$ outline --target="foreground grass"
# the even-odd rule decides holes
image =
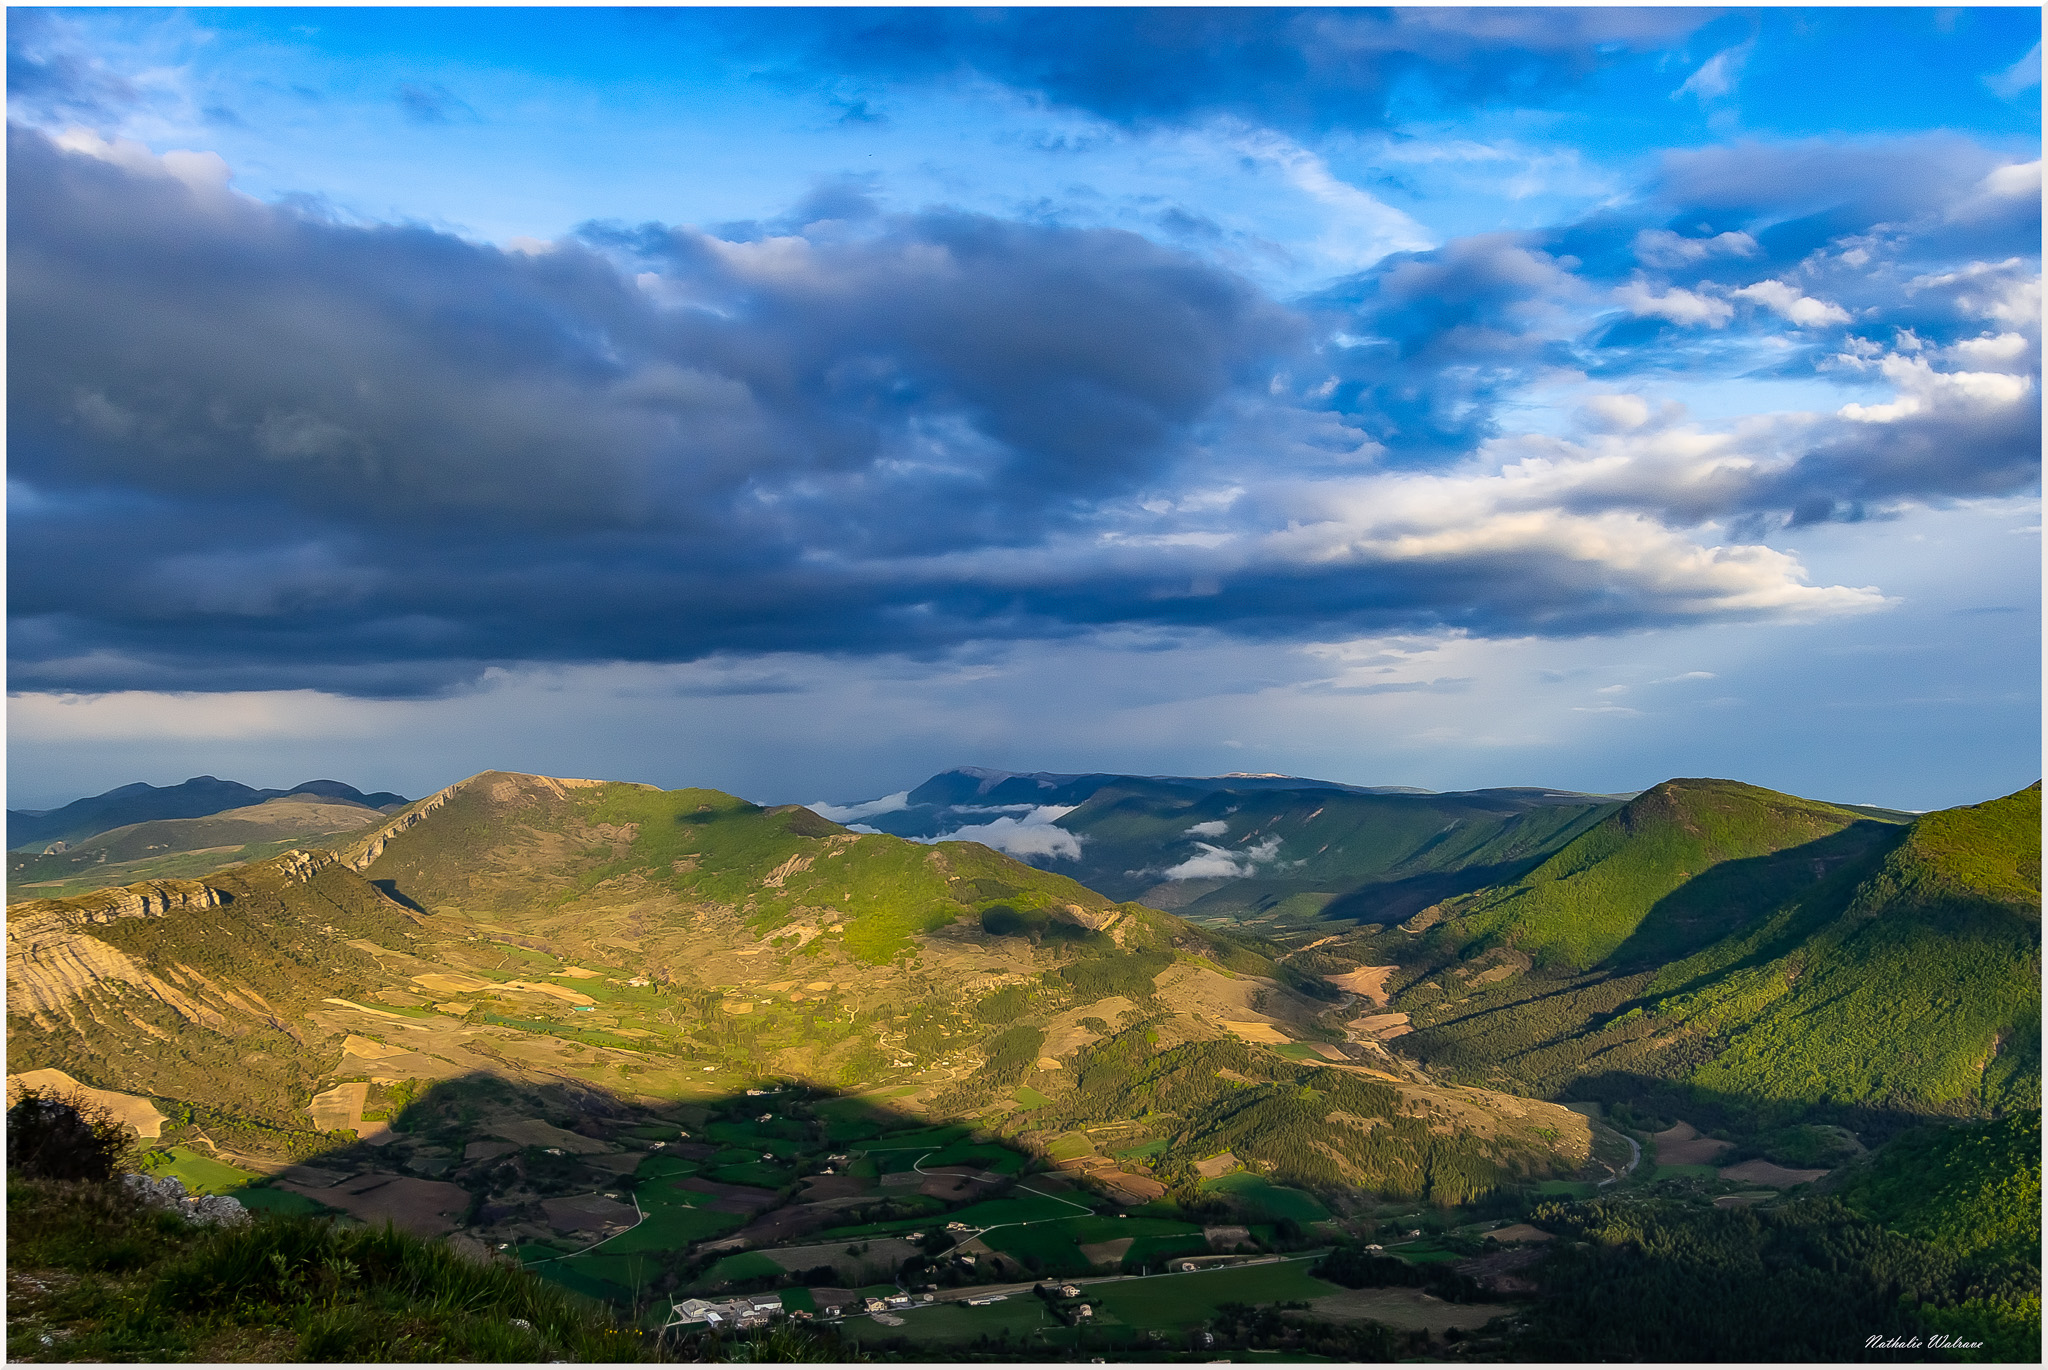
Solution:
[[[339,1227],[317,1218],[265,1215],[238,1229],[198,1229],[174,1215],[142,1211],[118,1189],[100,1185],[32,1180],[10,1174],[7,1187],[8,1249],[7,1355],[10,1360],[267,1362],[304,1361],[612,1362],[656,1359],[654,1343],[594,1306],[515,1268],[473,1262],[444,1246],[385,1229]]]

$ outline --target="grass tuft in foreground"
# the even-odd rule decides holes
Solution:
[[[143,1211],[114,1186],[10,1176],[8,1182],[8,1359],[84,1361],[630,1361],[656,1358],[652,1340],[590,1304],[513,1267],[475,1262],[444,1246],[384,1228],[343,1228],[304,1217],[261,1216],[244,1228],[203,1230],[171,1214]]]

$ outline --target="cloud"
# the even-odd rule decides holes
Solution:
[[[1634,279],[1614,290],[1614,299],[1637,317],[1658,317],[1683,325],[1703,325],[1710,328],[1721,328],[1734,316],[1734,308],[1724,300],[1674,287],[1658,295],[1642,279]]]
[[[1688,623],[1851,614],[1886,602],[1877,587],[1812,583],[1797,556],[1760,544],[1768,528],[2030,488],[2038,475],[2038,267],[2031,256],[1943,254],[1959,229],[1930,203],[1888,229],[1861,221],[1788,255],[1775,230],[1727,227],[1656,198],[1684,233],[1610,215],[1565,232],[1476,235],[1389,257],[1312,298],[1282,304],[1229,271],[1130,234],[946,212],[884,213],[859,185],[828,185],[773,224],[592,226],[548,244],[501,249],[418,226],[350,223],[240,195],[219,157],[11,130],[10,310],[36,346],[10,355],[11,665],[19,688],[56,691],[317,689],[372,696],[434,695],[521,663],[716,661],[788,653],[942,657],[976,643],[1215,631],[1259,642],[1401,632],[1578,635]],[[1920,339],[1926,355],[1854,335],[1769,364],[1892,390],[1816,411],[1696,427],[1656,394],[1659,374],[1688,364],[1745,374],[1782,329],[1728,303],[1734,290],[1767,309],[1850,313],[1866,333]],[[1667,324],[1691,310],[1721,353],[1633,349],[1613,329]],[[1542,388],[1583,396],[1584,439],[1516,430]],[[1957,157],[1946,185],[2002,195],[2010,160]],[[789,688],[775,671],[728,671],[693,688],[758,694]],[[1720,185],[1695,162],[1667,172],[1659,197]],[[1694,256],[1695,290],[1656,280],[1644,262]],[[1365,686],[1456,690],[1450,675]],[[2007,231],[1988,209],[1973,243]],[[1617,325],[1617,298],[1652,311]]]
[[[1730,292],[1734,298],[1753,300],[1800,327],[1816,327],[1850,322],[1848,312],[1835,304],[1804,295],[1798,288],[1780,280],[1766,279]]]
[[[399,83],[394,92],[394,97],[406,119],[417,124],[438,125],[459,122],[478,122],[481,117],[475,109],[443,85],[437,82],[417,83]]]
[[[7,26],[7,98],[11,114],[53,124],[111,121],[148,102],[149,94],[138,82],[116,71],[87,50],[71,24],[57,11],[23,8],[9,14]]]
[[[1758,242],[1747,232],[1727,231],[1709,236],[1687,237],[1667,229],[1645,229],[1636,234],[1632,245],[1636,258],[1649,268],[1671,268],[1684,266],[1718,257],[1751,258],[1760,252]]]
[[[1056,826],[1056,821],[1073,811],[1074,806],[1037,806],[1020,818],[1000,817],[984,824],[964,826],[934,837],[912,839],[921,842],[964,841],[978,842],[1016,857],[1079,860],[1084,837]]]
[[[753,49],[792,56],[798,67],[784,78],[800,82],[817,69],[893,82],[988,80],[1122,125],[1153,124],[1230,116],[1269,128],[1311,130],[1377,126],[1386,120],[1388,99],[1404,81],[1467,101],[1512,93],[1526,102],[1573,87],[1624,53],[1646,51],[1689,33],[1714,17],[1708,12],[1646,9],[1520,10],[1415,9],[1386,11],[1146,9],[1056,9],[975,11],[942,9],[830,10],[755,22]]]
[[[1165,880],[1183,880],[1213,878],[1245,878],[1255,873],[1258,867],[1277,863],[1281,839],[1274,834],[1252,847],[1234,853],[1209,843],[1197,842],[1200,853],[1162,872]]]
[[[1983,78],[1985,86],[2002,99],[2012,99],[2024,91],[2040,87],[2042,69],[2040,41],[2036,41],[2029,51],[2010,66]]]
[[[1690,94],[1704,105],[1732,92],[1754,48],[1753,40],[1727,49],[1716,54],[1696,69],[1672,95],[1673,99]]]
[[[1184,835],[1196,837],[1220,837],[1228,830],[1228,821],[1219,819],[1195,824],[1186,829]]]
[[[908,790],[873,800],[844,806],[838,806],[820,802],[806,805],[815,813],[831,821],[843,824],[882,814],[902,811],[910,808]]]

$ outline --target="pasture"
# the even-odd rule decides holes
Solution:
[[[173,1146],[167,1149],[148,1152],[140,1159],[143,1170],[154,1176],[175,1178],[181,1181],[188,1192],[195,1194],[221,1194],[240,1189],[257,1179],[257,1175],[226,1164],[184,1146]]]
[[[1270,1220],[1291,1219],[1301,1223],[1324,1221],[1330,1217],[1328,1210],[1311,1195],[1301,1190],[1276,1185],[1262,1177],[1245,1172],[1238,1172],[1202,1182],[1202,1192],[1226,1195],[1256,1216]]]

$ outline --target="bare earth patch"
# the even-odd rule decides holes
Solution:
[[[1361,1016],[1350,1025],[1359,1031],[1380,1041],[1386,1041],[1407,1034],[1413,1030],[1407,1012]]]
[[[1670,1130],[1652,1135],[1658,1164],[1676,1165],[1712,1164],[1723,1151],[1730,1149],[1731,1143],[1717,1139],[1703,1137],[1689,1124],[1680,1119]]]
[[[1313,1315],[1334,1320],[1373,1320],[1404,1331],[1422,1329],[1439,1332],[1453,1328],[1471,1330],[1513,1310],[1501,1305],[1448,1303],[1412,1288],[1348,1290],[1309,1301]]]
[[[307,1107],[315,1127],[322,1130],[353,1130],[359,1140],[375,1145],[387,1144],[395,1136],[387,1120],[365,1121],[362,1116],[367,1103],[370,1085],[366,1082],[343,1083],[314,1096]]]
[[[1813,1169],[1797,1170],[1784,1167],[1759,1159],[1720,1169],[1720,1178],[1743,1183],[1763,1185],[1779,1189],[1784,1189],[1818,1180],[1830,1172],[1825,1169]]]
[[[1204,1178],[1217,1178],[1237,1168],[1239,1161],[1232,1153],[1226,1152],[1220,1155],[1193,1164],[1197,1174]]]
[[[1119,1264],[1134,1242],[1134,1238],[1120,1238],[1103,1242],[1084,1244],[1079,1249],[1084,1258],[1094,1265]]]
[[[134,1128],[141,1137],[152,1140],[159,1137],[165,1116],[149,1101],[138,1096],[84,1086],[63,1071],[45,1068],[7,1076],[7,1093],[10,1101],[20,1088],[33,1088],[67,1095],[76,1094],[107,1110],[114,1120]]]
[[[1548,1242],[1554,1240],[1553,1235],[1527,1223],[1518,1223],[1485,1233],[1483,1239],[1504,1243]]]
[[[588,1155],[611,1151],[606,1143],[555,1127],[537,1119],[517,1119],[492,1124],[486,1130],[494,1135],[524,1146],[553,1147],[574,1154]]]
[[[1119,1169],[1111,1169],[1095,1173],[1092,1177],[1110,1188],[1112,1192],[1134,1203],[1147,1203],[1163,1197],[1167,1191],[1165,1186],[1154,1179]]]
[[[1261,1021],[1243,1021],[1219,1020],[1219,1026],[1247,1041],[1260,1044],[1285,1044],[1292,1041],[1269,1023]]]
[[[1385,984],[1387,979],[1398,968],[1394,966],[1364,967],[1341,975],[1330,977],[1332,983],[1348,991],[1365,997],[1378,1006],[1384,1007],[1386,1002]]]
[[[324,1189],[283,1183],[278,1186],[342,1210],[372,1226],[389,1220],[395,1227],[421,1237],[433,1237],[452,1229],[471,1199],[468,1192],[455,1184],[373,1172]]]
[[[632,1226],[639,1216],[633,1207],[596,1194],[542,1200],[541,1206],[551,1226],[566,1232],[603,1230],[608,1227]]]

